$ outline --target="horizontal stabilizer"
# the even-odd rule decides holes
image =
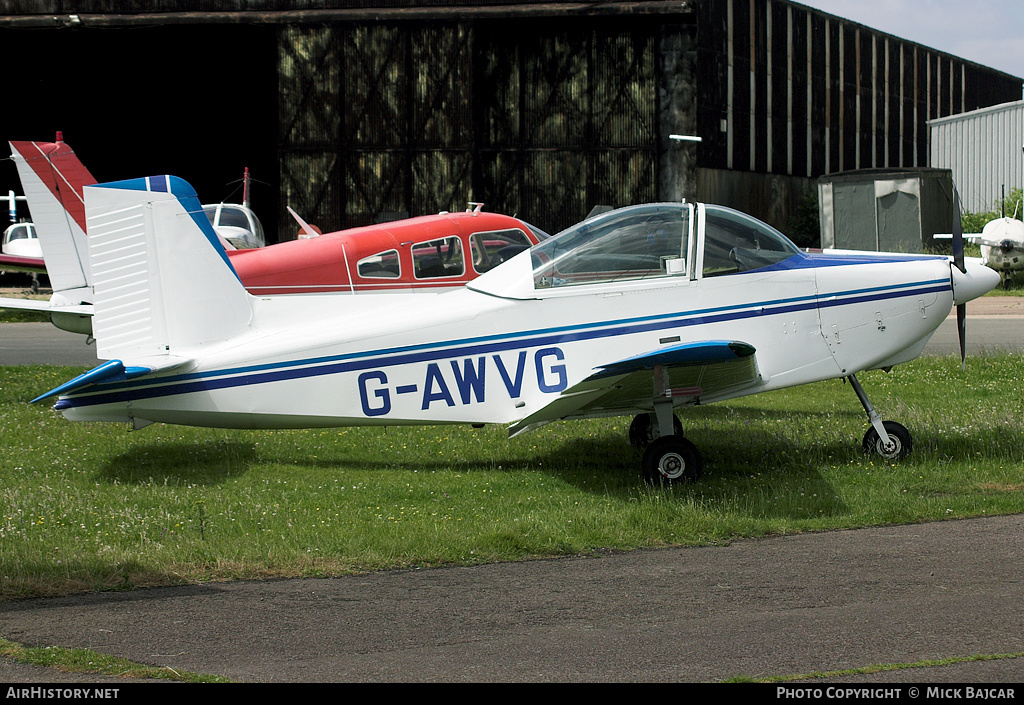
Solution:
[[[157,371],[169,370],[183,366],[191,361],[187,359],[175,358],[161,359],[153,365],[135,365],[127,367],[119,360],[110,360],[89,371],[84,373],[33,399],[33,403],[56,396],[69,393],[96,384],[127,381]]]
[[[25,299],[5,297],[0,297],[0,308],[35,311],[45,313],[64,313],[87,316],[92,314],[93,308],[90,304],[65,305],[55,305],[51,300]]]

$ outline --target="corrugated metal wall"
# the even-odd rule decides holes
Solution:
[[[927,166],[928,148],[927,120],[1019,98],[1022,80],[785,0],[706,0],[696,5],[701,36],[700,90],[703,104],[713,106],[700,115],[702,167],[812,177],[853,169]]]
[[[1000,199],[1012,189],[1024,187],[1024,100],[1009,103],[928,122],[931,144],[930,166],[950,169],[961,196],[963,206],[967,211],[976,212],[992,210],[996,200]]]
[[[283,26],[279,32],[281,122],[278,153],[281,165],[282,232],[295,231],[283,206],[290,205],[323,228],[351,227],[384,218],[462,208],[467,201],[484,201],[488,209],[516,214],[554,232],[580,219],[595,205],[650,201],[674,192],[665,175],[677,181],[700,173],[697,191],[706,199],[746,208],[781,228],[807,179],[854,169],[928,166],[928,120],[1019,97],[1021,80],[784,0],[696,0],[669,21],[663,16],[572,17],[554,12],[550,17],[416,21],[340,22]],[[683,148],[664,146],[666,134],[684,128],[664,122],[673,113],[703,139],[686,163],[680,161]],[[657,67],[668,46],[677,52],[692,85],[667,89],[674,78]],[[695,32],[693,59],[687,58],[689,44],[666,40],[667,33]],[[752,182],[764,182],[757,198],[732,199]],[[671,26],[685,16],[695,24],[684,30]]]

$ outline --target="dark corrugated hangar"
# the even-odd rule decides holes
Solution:
[[[51,140],[58,129],[100,181],[171,172],[192,182],[204,202],[239,198],[242,169],[248,165],[254,177],[253,204],[273,239],[289,239],[298,232],[286,204],[326,231],[394,217],[463,208],[469,201],[483,201],[488,210],[513,213],[552,233],[580,220],[595,206],[693,198],[739,207],[789,232],[800,204],[822,174],[856,169],[928,166],[926,120],[1020,99],[1022,79],[783,0],[677,0],[673,2],[453,2],[249,0],[156,0],[131,3],[131,12],[107,0],[0,1],[0,42],[8,101],[2,119],[4,139]],[[6,164],[0,188],[20,190],[13,164]]]

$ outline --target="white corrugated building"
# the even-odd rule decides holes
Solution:
[[[1014,188],[1024,187],[1024,99],[928,121],[930,152],[929,162],[931,167],[951,169],[955,186],[959,189],[964,210],[971,212],[987,211],[993,209],[995,201]]]

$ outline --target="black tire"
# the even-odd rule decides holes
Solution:
[[[886,448],[874,427],[869,428],[863,439],[862,446],[864,452],[868,454],[875,454],[886,460],[897,461],[901,460],[908,456],[912,450],[912,437],[909,431],[899,423],[892,421],[884,421],[883,425],[892,443],[892,447]]]
[[[655,439],[644,452],[641,463],[644,479],[650,484],[656,486],[667,486],[694,483],[702,476],[702,457],[694,444],[681,436],[669,436]]]
[[[659,436],[657,425],[654,421],[654,415],[645,413],[635,417],[631,423],[629,430],[629,442],[635,449],[642,451]],[[683,428],[679,418],[673,415],[673,420],[674,434],[681,437],[683,434]]]

